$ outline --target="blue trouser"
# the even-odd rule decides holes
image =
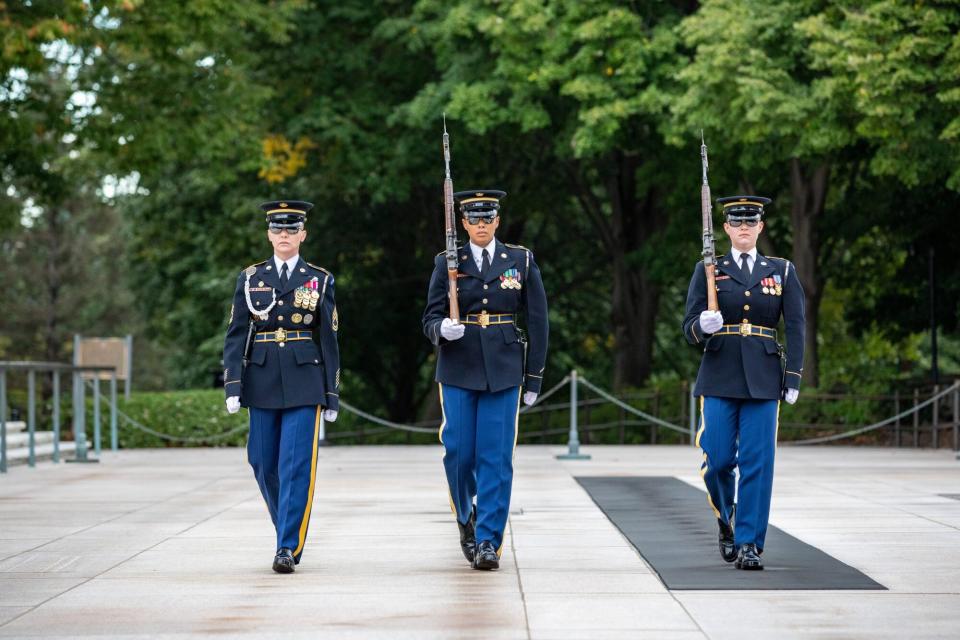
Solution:
[[[701,402],[701,421],[696,444],[703,450],[703,460],[700,473],[706,485],[709,503],[717,518],[728,524],[733,511],[735,494],[735,467],[739,467],[740,476],[736,492],[737,497],[734,534],[736,546],[752,543],[763,549],[770,511],[779,411],[779,402],[775,400],[759,400],[713,397],[702,397]]]
[[[247,448],[248,457],[276,530],[278,548],[290,548],[298,562],[303,550],[311,512],[315,483],[321,406],[302,406],[285,409],[262,409],[250,407],[250,430]]]
[[[509,510],[513,472],[513,454],[516,443],[519,409],[520,387],[513,387],[499,392],[477,391],[440,384],[440,394],[443,417],[439,435],[446,452],[443,459],[448,483],[452,508],[459,522],[465,525],[471,516],[475,496],[477,513],[476,538],[478,543],[489,540],[500,554]]]

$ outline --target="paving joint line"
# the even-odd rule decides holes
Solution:
[[[512,518],[508,520],[508,525],[510,536],[510,545],[514,563],[516,570],[517,579],[523,607],[526,635],[528,640],[532,640],[532,635],[530,627],[526,599],[521,577],[519,563],[517,559],[515,542],[514,541],[514,531],[512,525]]]
[[[617,533],[628,547],[651,573],[661,582],[665,590],[687,616],[690,621],[695,625],[697,629],[707,640],[711,640],[711,636],[706,631],[674,592],[668,588],[660,575],[652,565],[646,561],[646,560],[636,547],[629,541],[622,530],[611,521],[596,504],[583,486],[578,482],[572,472],[568,471],[569,478],[573,483],[585,496],[590,503],[594,511],[599,511],[603,518]]]
[[[102,571],[63,591],[35,605],[18,615],[0,624],[1,629],[52,601],[100,577],[127,562],[186,532],[203,523],[254,498],[246,497],[241,500],[208,516],[201,520],[159,541],[108,567]],[[219,478],[185,493],[197,491],[223,479]],[[169,499],[168,498],[153,504],[161,504]]]
[[[158,502],[152,503],[124,512],[113,517],[98,522],[47,541],[40,544],[34,547],[17,552],[5,557],[0,558],[1,563],[24,553],[28,553],[39,550],[46,546],[84,532],[102,525],[110,523],[148,508],[159,505],[174,499],[205,488],[224,478],[217,478],[207,483],[170,496]]]
[[[914,517],[919,518],[955,531],[960,531],[960,527],[942,522],[933,518],[919,514],[901,507],[880,502],[861,496],[844,492],[833,487],[822,483],[811,483],[828,491],[850,498],[861,500],[871,505],[891,509]]]

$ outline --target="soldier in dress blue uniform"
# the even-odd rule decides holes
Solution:
[[[334,277],[329,271],[304,261],[299,255],[299,246],[306,239],[305,222],[312,203],[288,200],[262,203],[268,225],[267,237],[275,252],[270,259],[247,267],[238,275],[224,348],[226,406],[230,413],[238,412],[241,406],[249,408],[248,457],[276,530],[277,549],[272,568],[279,573],[292,573],[300,560],[307,534],[315,485],[320,419],[335,422],[338,410],[340,368],[337,336],[338,318],[334,295]]]
[[[702,347],[704,353],[693,394],[701,397],[701,421],[696,441],[703,454],[701,473],[707,487],[709,503],[718,520],[720,553],[725,561],[734,562],[737,569],[763,569],[761,559],[769,515],[780,402],[781,398],[793,405],[799,394],[804,348],[804,292],[793,264],[785,259],[757,254],[756,240],[763,229],[764,206],[772,200],[754,195],[720,198],[726,217],[724,228],[732,243],[731,253],[716,259],[716,287],[719,311],[707,311],[706,278],[702,261],[695,268],[688,292],[683,332],[688,342]],[[781,367],[782,349],[775,329],[783,316],[787,343],[786,368]],[[735,467],[739,467],[738,500],[735,506]]]
[[[498,568],[509,510],[521,393],[524,404],[533,405],[540,391],[547,351],[548,332],[547,301],[539,270],[530,250],[518,245],[506,245],[495,238],[503,190],[461,191],[455,194],[463,216],[462,223],[471,241],[459,250],[458,293],[460,321],[449,319],[448,274],[444,253],[437,255],[422,323],[425,335],[439,350],[436,378],[439,388],[443,419],[439,436],[445,449],[444,462],[452,506],[460,532],[461,550],[474,569],[490,570]],[[517,325],[524,314],[529,341],[525,342]]]

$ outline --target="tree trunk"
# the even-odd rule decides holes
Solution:
[[[819,266],[820,242],[818,222],[823,213],[830,174],[830,165],[825,163],[811,167],[803,166],[799,160],[794,158],[791,162],[791,220],[793,228],[793,261],[805,293],[805,353],[803,369],[803,383],[817,388],[819,382],[818,369],[819,361],[817,340],[819,308],[823,292],[823,279]]]
[[[638,156],[615,151],[610,157],[603,185],[610,213],[606,215],[603,206],[596,198],[587,178],[578,167],[573,170],[579,201],[599,233],[602,243],[611,257],[612,303],[611,317],[614,342],[614,361],[613,384],[616,389],[643,385],[651,374],[656,315],[661,291],[659,286],[643,271],[630,264],[631,255],[643,247],[662,227],[666,218],[657,209],[659,196],[652,188],[638,198],[636,176],[641,163]]]

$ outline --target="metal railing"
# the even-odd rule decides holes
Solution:
[[[38,375],[49,375],[51,383],[52,461],[58,464],[61,460],[61,376],[70,375],[72,384],[72,431],[74,435],[75,457],[66,462],[96,462],[95,458],[90,457],[86,434],[86,411],[84,374],[94,374],[109,373],[110,445],[115,452],[118,448],[117,419],[117,379],[115,367],[102,366],[76,366],[52,362],[0,361],[0,473],[6,473],[8,466],[8,440],[7,433],[8,411],[8,385],[11,373],[24,373],[26,377],[27,401],[27,465],[33,468],[36,464],[37,398]],[[93,450],[97,457],[101,451],[101,406],[100,376],[95,374],[92,378],[93,398]]]
[[[566,432],[568,452],[561,457],[565,459],[584,459],[581,448],[591,433],[619,429],[619,442],[624,445],[627,428],[648,428],[650,444],[657,443],[657,429],[663,429],[680,434],[691,444],[695,442],[697,423],[697,400],[690,385],[681,382],[679,389],[683,398],[670,398],[670,405],[679,407],[679,417],[675,419],[653,415],[628,403],[632,401],[651,401],[654,413],[659,413],[660,399],[668,399],[675,391],[634,392],[619,398],[599,387],[573,370],[540,398],[535,405],[521,409],[521,415],[542,414],[546,425],[539,431],[526,430],[518,437],[526,439],[559,435]],[[960,450],[960,380],[947,387],[934,387],[928,397],[916,390],[911,407],[902,410],[900,395],[807,393],[803,395],[804,401],[859,401],[895,400],[894,415],[869,424],[846,423],[840,424],[781,422],[779,427],[832,433],[784,441],[780,444],[798,446],[850,440],[864,434],[884,434],[891,430],[897,447],[902,444],[901,431],[905,420],[913,420],[913,447],[919,446],[918,434],[929,433],[931,446],[939,448],[943,431],[952,432],[952,446],[955,451]],[[409,425],[395,423],[376,417],[341,401],[344,410],[382,427],[375,431],[363,430],[329,433],[327,438],[334,439],[382,434],[394,430],[435,433],[440,421],[430,421]],[[611,404],[619,409],[619,418],[598,423],[591,422],[591,408]],[[569,411],[569,426],[561,428],[547,428],[546,416],[559,411]],[[546,399],[564,386],[569,384],[570,402],[544,403]],[[950,421],[941,420],[941,406],[946,406]],[[920,424],[921,414],[930,414],[930,424]],[[594,398],[582,398],[581,388],[593,392]]]
[[[560,457],[564,459],[586,459],[580,450],[582,444],[589,444],[590,433],[618,428],[620,444],[624,444],[626,428],[648,428],[651,445],[657,443],[657,429],[663,429],[679,434],[692,445],[695,441],[697,418],[696,399],[689,385],[681,383],[678,390],[643,392],[616,397],[573,370],[539,398],[534,406],[520,408],[521,415],[542,414],[545,428],[538,432],[525,431],[520,437],[546,437],[566,433],[568,452]],[[63,374],[71,374],[73,385],[73,427],[76,456],[73,461],[90,461],[85,431],[86,423],[85,387],[89,385],[93,396],[93,447],[95,456],[101,452],[101,404],[110,410],[110,447],[118,450],[118,415],[131,427],[177,443],[189,444],[212,443],[246,430],[244,425],[224,433],[185,438],[158,433],[117,409],[117,375],[113,367],[95,366],[86,367],[44,362],[0,362],[0,472],[7,471],[7,450],[8,373],[25,371],[27,393],[28,465],[35,466],[35,451],[37,374],[50,374],[52,383],[53,461],[60,462],[60,379]],[[843,441],[866,434],[882,434],[892,430],[897,447],[901,444],[905,419],[912,419],[913,446],[918,446],[920,433],[929,432],[932,447],[939,447],[941,430],[952,431],[953,450],[960,450],[960,380],[945,388],[934,388],[927,399],[915,390],[912,406],[902,411],[900,396],[863,395],[807,394],[805,401],[818,400],[873,401],[895,399],[895,415],[867,425],[811,423],[780,423],[781,428],[815,429],[821,432],[814,437],[783,441],[782,444],[803,445]],[[336,432],[327,434],[323,424],[322,441],[402,430],[408,434],[436,432],[438,421],[429,421],[411,425],[395,423],[366,412],[346,402],[341,402],[342,409],[380,427],[378,431]],[[619,411],[618,419],[591,424],[591,408],[611,404]],[[558,411],[569,411],[568,427],[547,429],[547,416]],[[110,372],[110,399],[101,398],[99,374],[86,381],[84,374]],[[679,407],[679,417],[676,421],[652,414],[660,413],[662,399],[669,399],[669,406]],[[569,384],[569,402],[544,402]],[[647,413],[629,402],[651,402],[653,413]],[[932,418],[930,425],[920,425],[920,414],[929,410]],[[940,422],[942,404],[946,407],[951,420]],[[594,398],[581,397],[581,388],[593,392]],[[683,397],[668,398],[679,390]],[[838,428],[841,432],[823,433]],[[585,420],[579,420],[583,411]]]

